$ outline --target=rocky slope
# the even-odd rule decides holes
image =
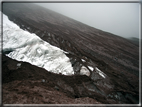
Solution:
[[[139,46],[139,39],[134,37],[126,38],[129,40],[134,44],[138,46]],[[142,42],[142,39],[141,40]]]
[[[118,36],[91,27],[59,14],[52,11],[30,3],[29,4],[23,3],[3,3],[3,13],[7,15],[9,19],[15,23],[23,29],[36,34],[43,40],[48,42],[53,45],[58,47],[69,53],[65,54],[70,58],[75,74],[75,76],[63,76],[61,81],[60,79],[54,80],[54,84],[59,85],[55,88],[61,87],[62,91],[60,92],[68,93],[70,97],[79,98],[84,97],[88,97],[102,103],[138,103],[139,92],[139,77],[138,79],[139,73],[139,50],[138,46],[133,44],[127,40]],[[84,65],[85,69],[90,71],[89,77],[85,76],[80,76],[80,71]],[[105,79],[97,73],[101,71],[105,74]],[[3,98],[7,98],[6,90],[4,91]],[[4,83],[3,82],[3,89],[8,90],[4,88],[9,86]],[[60,76],[56,74],[52,74],[53,79],[55,75]],[[3,66],[3,72],[6,72]],[[20,87],[15,86],[19,90]],[[34,77],[37,74],[33,73]],[[8,81],[7,79],[2,81]],[[10,82],[6,83],[10,85]],[[10,90],[8,93],[12,93]],[[32,71],[28,70],[30,73]],[[19,80],[18,82],[14,84],[18,84]],[[42,87],[41,85],[37,87]],[[59,103],[64,103],[63,101]],[[5,78],[5,75],[2,76]],[[5,103],[9,103],[3,101]],[[16,76],[13,77],[16,78]]]
[[[2,86],[3,96],[2,94],[3,100],[3,104],[74,104],[78,103],[83,104],[91,104],[89,103],[96,104],[100,104],[93,96],[89,97],[90,96],[88,92],[86,92],[87,88],[85,88],[83,84],[87,86],[93,86],[93,82],[86,76],[79,76],[81,75],[75,76],[66,76],[52,73],[45,70],[46,69],[39,68],[35,66],[25,62],[20,62],[7,57],[8,56],[3,55],[2,58],[2,66],[3,70],[2,75]],[[95,94],[93,93],[95,92],[91,91],[89,92]],[[79,88],[83,89],[82,92]],[[21,64],[20,65],[20,66],[17,65]]]

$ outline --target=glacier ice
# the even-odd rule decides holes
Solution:
[[[74,73],[70,60],[64,53],[64,51],[54,46],[53,46],[39,38],[37,35],[32,33],[32,34],[27,31],[22,30],[22,29],[11,21],[9,20],[7,16],[3,14],[3,51],[13,50],[9,53],[6,55],[8,56],[19,61],[23,61],[28,62],[39,67],[45,68],[47,70],[58,74],[60,73],[66,75],[73,75]]]

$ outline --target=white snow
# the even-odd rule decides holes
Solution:
[[[81,58],[82,62],[86,62],[83,58],[82,60]]]
[[[98,74],[99,72],[99,75],[103,77],[104,79],[106,75],[106,74],[101,71],[101,70],[96,67],[95,69]]]
[[[12,25],[8,27],[20,28],[18,27],[20,26],[18,26],[14,23],[9,20],[7,16],[3,14],[3,26],[6,25]]]
[[[94,68],[90,66],[87,67],[92,71],[94,70]]]
[[[20,67],[21,65],[21,63],[19,63],[18,62],[17,67]]]
[[[82,66],[80,72],[81,75],[85,75],[90,76],[90,71],[84,66]]]
[[[69,54],[69,52],[63,51],[64,53]]]
[[[65,75],[70,75],[74,74],[74,72],[71,64],[69,59],[64,53],[64,51],[54,46],[53,46],[39,38],[36,34],[32,34],[27,31],[25,31],[21,29],[15,24],[9,20],[7,16],[3,14],[3,50],[5,51],[9,50],[13,50],[13,51],[6,55],[8,56],[19,61],[23,61],[28,62],[39,67],[45,68],[47,70],[51,72],[57,73],[61,73]]]

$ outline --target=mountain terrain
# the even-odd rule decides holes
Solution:
[[[95,99],[93,96],[95,93],[89,90],[88,86],[91,87],[93,86],[93,82],[89,77],[82,75],[66,76],[49,72],[48,72],[44,69],[30,64],[26,62],[20,62],[12,59],[4,55],[2,57],[2,67],[4,72],[2,74],[2,79],[3,83],[2,88],[3,96],[2,94],[3,100],[3,104],[102,104],[96,100],[99,99],[97,98]],[[17,67],[18,64],[21,64],[21,67]],[[88,95],[90,94],[88,92],[92,93],[92,95]],[[82,91],[79,89],[81,87]],[[80,94],[82,94],[81,97],[80,96],[79,98]],[[85,83],[86,87],[84,85]]]
[[[131,37],[130,38],[126,38],[136,45],[139,46],[139,38]]]
[[[31,3],[3,3],[2,8],[2,12],[7,15],[10,20],[18,25],[22,29],[31,33],[35,33],[38,37],[54,46],[62,49],[68,58],[73,68],[74,75],[67,75],[52,73],[47,70],[35,66],[25,62],[16,61],[7,57],[7,55],[15,50],[3,50],[2,65],[2,77],[3,103],[43,103],[64,104],[66,99],[70,103],[83,103],[104,104],[139,104],[139,46],[134,44],[126,39],[110,33],[94,28],[50,10]],[[47,95],[52,96],[53,99],[47,98],[50,101],[47,101],[45,97],[49,96]],[[18,63],[22,64],[21,68],[16,68]],[[63,99],[61,100],[58,99],[57,95],[61,95]],[[44,100],[38,100],[33,96],[38,96],[37,98],[41,98]],[[54,95],[49,92],[56,93]],[[48,92],[48,95],[44,94]],[[25,100],[22,100],[23,96]],[[11,99],[15,98],[15,100]]]

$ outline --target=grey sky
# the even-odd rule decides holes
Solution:
[[[79,21],[96,28],[100,29],[104,31],[110,32],[117,35],[125,37],[135,37],[139,38],[139,22],[140,16],[139,12],[140,4],[138,3],[37,3],[40,5],[47,8],[62,14],[72,18]]]

